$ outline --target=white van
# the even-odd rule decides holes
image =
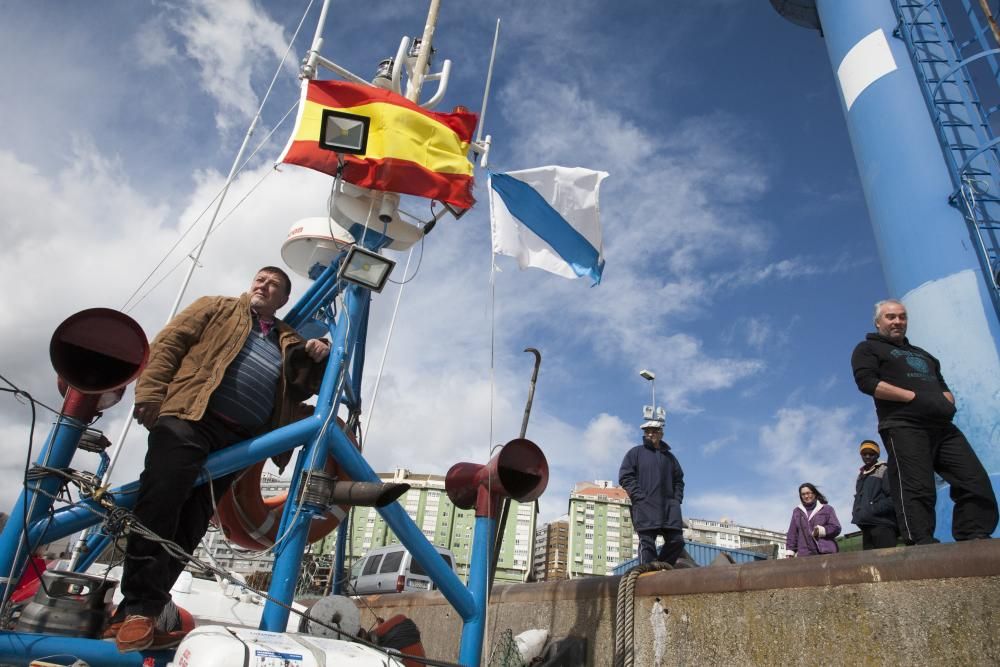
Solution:
[[[400,543],[373,549],[352,566],[347,590],[347,594],[364,595],[435,590],[436,587],[423,568]],[[453,553],[446,548],[435,546],[435,549],[454,572],[455,568]]]

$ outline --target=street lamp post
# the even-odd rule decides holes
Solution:
[[[646,369],[644,369],[639,372],[640,376],[647,380],[651,383],[652,393],[652,405],[654,412],[656,407],[655,392],[655,373]]]

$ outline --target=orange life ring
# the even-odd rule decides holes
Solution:
[[[264,462],[260,462],[248,468],[219,501],[212,522],[221,529],[229,541],[243,548],[255,551],[264,550],[272,546],[277,538],[278,529],[287,499],[287,492],[264,498],[260,483]],[[323,514],[313,518],[308,533],[308,543],[314,543],[332,532],[344,518],[350,508],[348,504],[333,507]],[[334,458],[328,458],[324,470],[339,480],[350,480]],[[348,437],[357,445],[352,435],[348,433]]]

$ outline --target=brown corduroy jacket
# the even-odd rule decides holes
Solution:
[[[249,294],[245,293],[239,297],[202,297],[177,314],[156,337],[151,345],[149,360],[136,385],[136,403],[161,403],[159,414],[197,422],[204,416],[211,395],[221,382],[227,368],[242,348],[252,328]],[[305,342],[296,331],[277,319],[278,336],[283,362],[283,368],[276,394],[270,429],[289,423],[295,419],[295,406],[314,392],[316,381],[325,364],[315,364],[305,355],[296,355],[295,366],[305,363],[314,365],[306,373],[289,367],[290,351]],[[308,392],[297,386],[291,386],[285,376],[308,377],[313,385]]]

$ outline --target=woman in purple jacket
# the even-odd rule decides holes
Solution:
[[[786,549],[790,552],[789,556],[805,556],[834,553],[839,550],[834,538],[841,533],[841,526],[834,510],[814,485],[810,483],[803,483],[799,488],[800,504],[794,509],[786,538]]]

